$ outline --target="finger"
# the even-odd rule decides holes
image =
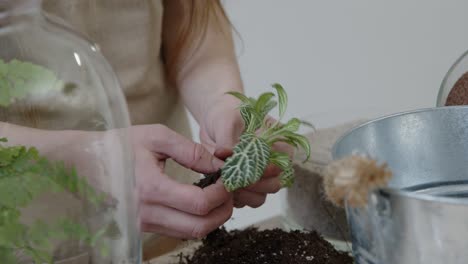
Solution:
[[[234,207],[240,209],[245,207],[246,205],[243,203],[236,201],[234,201]]]
[[[206,216],[201,216],[193,215],[160,205],[154,205],[146,204],[142,206],[141,211],[142,226],[149,228],[154,232],[158,232],[175,235],[180,238],[203,238],[209,233],[223,224],[232,217],[233,203],[232,199],[220,206],[216,208]]]
[[[225,148],[229,149],[233,148],[238,141],[241,135],[244,128],[244,124],[241,116],[238,111],[232,111],[230,116],[226,117],[227,119],[232,121],[226,126],[220,127],[215,135],[216,149]]]
[[[258,193],[265,193],[263,194],[269,193],[271,194],[276,193],[280,190],[282,186],[278,177],[273,177],[275,178],[265,178],[254,184],[245,188],[245,190]]]
[[[273,178],[278,176],[282,171],[280,168],[275,165],[271,164],[269,165],[268,165],[264,172],[262,179],[269,178]]]
[[[266,194],[262,194],[249,191],[245,190],[237,190],[234,197],[235,201],[241,204],[244,204],[248,206],[253,208],[257,208],[264,204],[266,199]]]
[[[161,235],[170,237],[175,238],[183,239],[187,239],[187,237],[184,233],[173,230],[169,230],[159,225],[146,223],[141,225],[141,230],[144,232],[151,233],[155,233]]]
[[[294,147],[286,143],[282,142],[277,142],[273,145],[272,149],[275,151],[283,152],[288,154],[290,158],[293,158],[294,154]]]
[[[200,132],[199,136],[202,143],[205,147],[210,153],[214,153],[216,148],[216,143],[210,138],[205,129],[201,129]]]
[[[154,130],[151,139],[151,144],[149,147],[151,151],[163,154],[170,157],[183,166],[201,173],[210,173],[216,171],[223,166],[223,162],[211,154],[206,148],[199,144],[192,141],[164,126],[157,126]]]
[[[220,149],[216,149],[215,153],[214,151],[214,156],[224,161],[229,157],[233,155],[233,153],[232,149],[224,148],[218,148]]]
[[[221,205],[233,197],[225,188],[221,181],[211,185],[203,189],[193,185],[182,184],[175,181],[164,175],[163,177],[159,177],[153,181],[154,183],[152,186],[148,184],[146,188],[144,185],[144,192],[142,192],[142,201],[155,204],[161,204],[178,210],[197,215],[205,215],[215,208]]]

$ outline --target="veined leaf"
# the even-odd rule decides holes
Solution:
[[[290,167],[292,162],[288,154],[283,152],[273,151],[270,156],[270,163],[274,164],[283,170],[285,170]]]
[[[304,162],[308,160],[310,157],[311,150],[310,148],[310,144],[307,138],[301,135],[287,131],[286,131],[279,137],[277,137],[270,141],[267,141],[271,144],[273,144],[277,142],[283,142],[288,144],[297,148],[302,148],[306,154],[306,158]]]
[[[280,84],[276,83],[271,86],[276,89],[278,95],[279,109],[279,120],[281,120],[285,113],[287,108],[287,103],[288,99],[287,94],[284,89]]]
[[[309,141],[308,140],[306,137],[298,134],[287,131],[287,132],[284,133],[284,137],[289,140],[294,142],[298,145],[304,150],[306,154],[306,158],[305,161],[307,161],[310,157],[311,150]]]
[[[255,106],[256,112],[260,113],[264,112],[264,110],[267,105],[275,95],[275,94],[271,92],[267,92],[260,95],[257,101]]]
[[[269,145],[261,138],[252,133],[248,133],[241,136],[240,141],[235,147],[233,151],[233,155],[227,159],[222,169],[221,176],[224,185],[229,192],[234,191],[240,188],[246,187],[260,180],[268,164],[271,150]]]
[[[294,170],[291,163],[291,165],[287,168],[285,170],[284,168],[279,177],[281,185],[284,187],[291,187],[294,182]]]
[[[262,113],[263,117],[264,119],[272,109],[276,107],[278,103],[275,101],[271,101],[267,103],[264,108]]]
[[[255,110],[255,109],[246,106],[240,108],[240,112],[244,122],[246,132],[251,133],[255,132],[257,129],[261,127],[262,121],[261,123],[262,118],[260,116]]]
[[[298,131],[302,122],[298,119],[296,118],[292,118],[285,124],[280,126],[277,133],[278,133],[280,136],[283,131],[296,132]]]
[[[289,187],[293,184],[294,180],[294,170],[292,166],[293,163],[288,154],[281,152],[274,151],[273,153],[272,151],[270,158],[270,162],[276,165],[282,169],[282,171],[279,177],[280,178],[280,182],[283,187]]]
[[[249,105],[253,107],[254,105],[250,104],[252,103],[251,99],[246,96],[243,94],[239,92],[230,91],[232,92],[227,92],[227,94],[231,95],[239,99],[244,104],[245,104]]]
[[[311,128],[314,130],[316,130],[315,126],[311,123],[307,121],[303,120],[301,120],[301,124]]]

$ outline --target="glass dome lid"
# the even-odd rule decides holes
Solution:
[[[128,111],[121,89],[114,73],[96,47],[78,35],[42,16],[39,0],[0,0],[0,263],[140,263],[139,228],[132,151],[126,128],[130,126]]]
[[[441,85],[438,96],[437,101],[437,106],[445,106],[464,105],[468,105],[468,50],[455,62],[449,70],[444,79]]]

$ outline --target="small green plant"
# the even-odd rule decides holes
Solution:
[[[96,232],[91,233],[86,226],[64,216],[53,223],[47,223],[38,219],[34,219],[33,224],[25,225],[21,218],[21,211],[43,194],[53,192],[69,192],[97,207],[101,207],[104,203],[105,198],[104,194],[96,192],[93,187],[89,185],[85,177],[79,177],[75,168],[67,168],[63,162],[53,162],[41,155],[36,148],[23,146],[6,146],[7,138],[0,138],[0,263],[19,263],[18,256],[29,256],[36,263],[53,263],[52,254],[52,241],[80,241],[92,246],[98,246],[107,230],[106,226]],[[31,63],[14,60],[6,63],[0,59],[0,108],[7,107],[16,101],[24,98],[32,92],[39,93],[62,89],[64,85],[63,81],[58,80],[53,72],[45,68]],[[99,245],[105,251],[105,245]]]
[[[287,153],[279,152],[273,150],[273,145],[278,142],[284,142],[296,148],[303,148],[306,154],[306,161],[310,157],[310,145],[307,138],[297,133],[302,124],[311,125],[296,118],[292,118],[284,124],[280,123],[286,111],[287,105],[287,95],[283,87],[277,83],[272,86],[277,91],[278,102],[274,100],[275,94],[271,92],[261,94],[257,99],[247,97],[241,93],[233,92],[228,92],[242,101],[239,109],[245,125],[245,129],[240,138],[240,142],[234,147],[232,156],[227,159],[225,164],[221,170],[221,178],[227,190],[232,191],[249,186],[260,180],[267,166],[271,163],[276,165],[283,170],[280,176],[281,184],[285,187],[291,186],[294,181],[294,175],[293,162]],[[271,123],[267,117],[270,111],[278,105],[279,109],[279,117],[278,121]]]
[[[31,225],[24,224],[20,221],[21,213],[20,209],[26,207],[42,194],[49,192],[60,192],[67,191],[81,197],[85,197],[92,205],[99,206],[104,200],[104,196],[95,192],[83,177],[79,177],[75,169],[67,169],[62,162],[51,162],[39,154],[37,149],[20,146],[6,147],[0,144],[0,259],[2,263],[15,263],[15,254],[21,252],[33,258],[36,263],[53,263],[50,253],[51,247],[51,241],[55,239],[61,241],[72,240],[79,240],[94,246],[103,233],[91,234],[86,227],[67,218],[57,219],[55,223],[46,223],[40,220]],[[4,143],[6,139],[2,138],[0,141]]]
[[[19,61],[20,60],[13,60],[9,62],[6,62],[0,59],[0,107],[6,107],[18,100],[25,98],[29,94],[34,91],[35,94],[45,93],[51,91],[59,91],[65,87],[64,82],[58,79],[54,73],[48,69],[32,63]]]

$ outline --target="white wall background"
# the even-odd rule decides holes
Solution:
[[[314,117],[312,121],[319,125],[330,125],[357,115],[367,116],[424,107],[434,106],[440,82],[451,65],[468,47],[468,1],[464,0],[320,0],[225,0],[226,9],[241,38],[237,42],[240,65],[247,94],[254,96],[269,89],[270,83],[279,82],[288,90],[290,104],[287,117]],[[228,223],[228,227],[241,227],[256,221],[267,218],[280,212],[280,194],[269,198],[266,205],[256,210],[248,209],[236,210],[234,220]]]

